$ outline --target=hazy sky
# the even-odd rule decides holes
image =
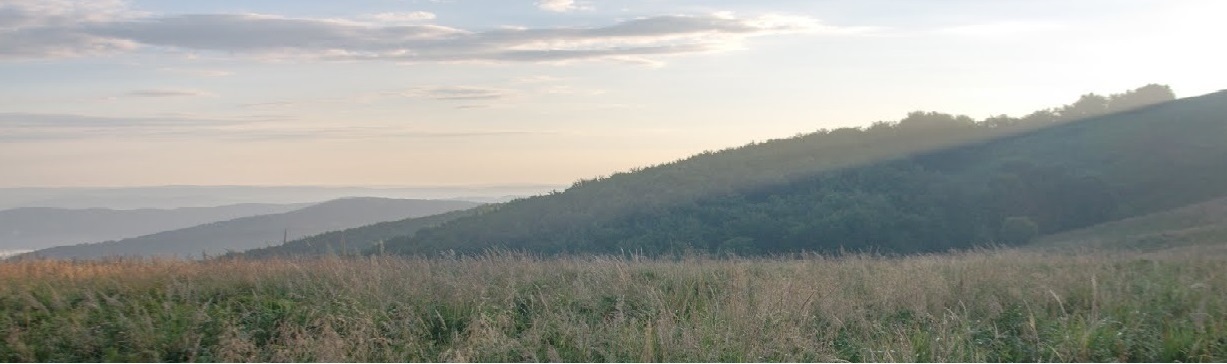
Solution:
[[[1085,92],[1112,93],[1150,83],[1170,84],[1179,96],[1195,96],[1227,87],[1227,54],[1220,38],[1227,33],[1227,1],[1042,1],[596,0],[404,0],[288,1],[154,0],[138,1],[0,0],[0,186],[120,186],[180,184],[279,185],[462,185],[514,183],[561,183],[667,161],[702,152],[815,130],[897,119],[914,110],[944,111],[980,118],[1001,113],[1017,115],[1070,102]]]

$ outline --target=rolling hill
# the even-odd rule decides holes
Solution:
[[[437,226],[462,217],[471,216],[479,212],[482,206],[469,209],[453,211],[440,214],[379,223],[337,231],[332,231],[287,242],[281,245],[252,249],[244,252],[227,254],[227,256],[258,259],[329,255],[354,255],[378,249],[377,244],[393,238],[411,236],[421,229]]]
[[[124,256],[155,256],[200,258],[202,254],[214,255],[280,244],[287,237],[292,238],[306,236],[380,222],[432,215],[475,207],[478,203],[463,201],[429,200],[406,200],[375,198],[347,198],[322,203],[285,213],[254,216],[207,224],[132,238],[99,243],[57,247],[35,251],[21,256],[28,257],[83,259]]]
[[[1152,85],[1112,96],[1085,95],[1075,103],[1017,118],[1001,116],[980,120],[937,113],[916,112],[897,122],[879,122],[870,127],[830,130],[715,152],[706,152],[684,160],[577,183],[564,192],[515,201],[386,243],[389,250],[405,253],[425,253],[443,250],[476,252],[495,247],[548,253],[637,251],[659,253],[688,249],[749,254],[800,251],[868,250],[903,253],[942,251],[996,243],[1025,244],[1034,236],[1058,233],[1216,198],[1227,194],[1227,92],[1173,101],[1166,86]]]
[[[287,212],[307,206],[307,204],[239,204],[214,207],[199,207],[168,209],[115,210],[98,208],[80,210],[42,207],[27,207],[0,211],[0,249],[25,250],[34,250],[66,245],[70,245],[128,238],[219,221],[251,216]]]
[[[1219,198],[1213,200],[1165,211],[1113,221],[1084,228],[1041,237],[1030,248],[1055,251],[1088,250],[1119,251],[1123,250],[1144,251],[1151,251],[1198,246],[1218,246],[1227,247],[1227,198]]]
[[[166,209],[182,207],[216,206],[246,203],[271,203],[282,204],[315,203],[349,197],[372,197],[402,199],[418,199],[499,202],[507,201],[516,197],[540,194],[564,186],[529,184],[449,186],[427,187],[358,187],[324,186],[217,186],[200,185],[117,187],[34,187],[0,188],[0,209],[37,206],[76,209],[96,208],[127,209],[139,209],[143,208]]]

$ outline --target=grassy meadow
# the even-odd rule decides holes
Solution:
[[[305,260],[120,261],[100,262],[21,261],[0,263],[0,361],[234,361],[620,361],[1062,361],[1227,361],[1227,254],[1198,248],[1152,253],[1107,252],[1070,254],[1001,250],[897,258],[866,256],[832,257],[720,258],[693,256],[668,259],[629,257],[543,258],[513,253],[493,253],[477,257],[410,258],[402,257],[328,258]]]

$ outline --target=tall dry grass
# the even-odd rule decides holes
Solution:
[[[0,263],[0,360],[10,361],[868,361],[1226,361],[1227,352],[1227,256],[1188,249],[1180,252],[1059,255],[1031,252],[991,251],[898,258],[863,256],[836,258],[813,256],[770,259],[716,259],[694,255],[671,261],[621,257],[540,258],[524,254],[494,253],[476,257],[420,258],[389,257],[262,261],[149,261],[69,262],[39,261]]]

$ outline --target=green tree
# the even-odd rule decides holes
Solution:
[[[1112,112],[1118,112],[1174,100],[1176,96],[1168,85],[1150,84],[1145,86],[1119,94],[1112,95],[1109,99],[1108,109]]]
[[[1064,106],[1059,110],[1059,114],[1063,120],[1067,121],[1081,119],[1106,114],[1109,110],[1109,98],[1096,94],[1092,93],[1083,95],[1079,100],[1072,104]]]

